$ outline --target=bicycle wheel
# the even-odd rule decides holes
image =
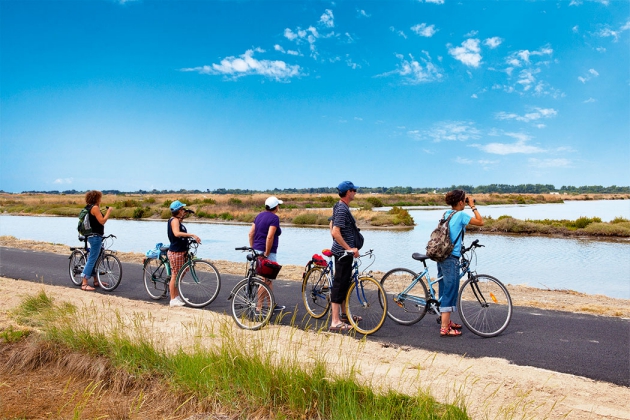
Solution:
[[[304,278],[302,286],[302,297],[305,308],[312,318],[318,319],[323,317],[328,311],[330,304],[330,291],[329,276],[328,272],[321,267],[315,266],[308,271]]]
[[[86,258],[83,252],[79,250],[74,250],[71,254],[69,261],[69,273],[71,281],[76,285],[79,286],[82,284],[82,277],[81,275],[86,263]]]
[[[388,303],[387,314],[391,319],[402,325],[411,325],[416,323],[422,319],[426,313],[426,303],[429,297],[428,292],[423,280],[416,282],[411,289],[407,290],[414,280],[419,275],[408,269],[402,268],[397,268],[391,270],[384,275],[380,283],[386,293]]]
[[[503,284],[497,279],[488,275],[478,275],[465,281],[460,289],[458,299],[458,311],[462,321],[467,328],[475,334],[484,337],[493,337],[504,331],[507,327],[511,319],[512,313],[512,302],[509,293]]]
[[[234,288],[231,294],[231,307],[232,315],[239,327],[250,330],[258,330],[268,323],[271,318],[275,304],[274,295],[267,285],[260,280],[255,278],[250,280],[246,278],[239,282]]]
[[[106,291],[112,291],[117,288],[120,283],[122,276],[122,266],[118,258],[112,254],[103,254],[99,264],[98,262],[97,279],[102,289]]]
[[[218,271],[210,262],[204,260],[194,259],[184,264],[179,273],[177,282],[179,293],[186,304],[198,308],[203,307],[211,303],[217,296],[219,292],[221,283],[220,275]]]
[[[158,301],[167,295],[170,278],[167,273],[166,266],[160,259],[147,258],[143,267],[143,275],[145,288],[151,298]]]
[[[378,281],[371,277],[360,277],[356,283],[352,282],[346,298],[346,311],[349,321],[357,332],[367,335],[376,332],[382,325],[386,317],[387,309],[386,293]]]

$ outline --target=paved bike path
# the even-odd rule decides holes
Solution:
[[[458,338],[443,338],[439,336],[439,328],[434,315],[427,315],[417,324],[410,326],[401,326],[388,319],[380,330],[368,338],[386,345],[421,348],[426,350],[477,357],[496,357],[506,359],[516,365],[531,366],[580,376],[630,387],[630,320],[570,313],[515,306],[512,320],[506,331],[498,337],[483,339],[470,332],[464,327],[463,336]],[[56,254],[7,248],[0,248],[0,276],[76,288],[70,281],[68,271],[68,257]],[[301,284],[293,281],[275,280],[274,293],[278,303],[286,305],[290,312],[296,311],[295,322],[299,327],[325,327],[324,322],[315,322],[308,316],[301,302]],[[141,264],[123,263],[123,277],[120,285],[112,294],[126,298],[155,302],[150,299],[144,288]],[[222,274],[222,286],[218,298],[204,309],[229,314],[229,302],[227,298],[232,288],[242,277]],[[280,322],[287,325],[291,322],[292,314],[284,317]],[[98,291],[92,293],[109,293]]]

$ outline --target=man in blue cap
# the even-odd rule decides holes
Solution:
[[[352,328],[345,313],[345,307],[344,302],[351,283],[353,259],[350,254],[355,257],[359,257],[359,251],[356,247],[354,231],[356,223],[349,209],[349,204],[355,197],[358,188],[350,181],[344,181],[337,186],[340,200],[333,208],[332,229],[333,244],[331,248],[335,260],[334,279],[331,292],[332,314],[332,319],[329,331],[336,332],[346,332]]]

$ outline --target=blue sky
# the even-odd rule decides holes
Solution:
[[[361,186],[433,186],[538,183],[560,185],[630,185],[630,1],[453,1],[449,0],[347,1],[122,1],[104,0],[58,1],[0,0],[0,189],[15,192],[27,190],[110,189],[122,190],[247,188],[252,189],[334,186],[346,178]]]

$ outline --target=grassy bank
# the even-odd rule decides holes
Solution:
[[[582,217],[575,220],[521,220],[513,218],[509,216],[500,216],[497,220],[490,217],[484,218],[484,226],[480,227],[469,225],[466,230],[488,233],[534,234],[545,235],[578,236],[601,237],[616,237],[625,238],[630,237],[630,220],[624,218],[618,217],[610,222],[602,222],[601,219],[596,217],[592,218]]]
[[[359,384],[355,370],[350,366],[342,376],[330,371],[322,355],[309,360],[299,360],[289,348],[280,358],[267,350],[269,345],[260,334],[234,335],[226,324],[210,329],[193,321],[189,327],[195,339],[189,346],[170,349],[162,345],[159,336],[146,328],[152,321],[137,316],[132,326],[124,324],[121,317],[112,307],[106,319],[95,316],[95,308],[80,309],[70,304],[56,304],[42,291],[38,295],[27,297],[11,316],[21,326],[19,330],[11,328],[0,332],[5,363],[0,368],[1,375],[17,375],[25,371],[54,366],[61,367],[74,378],[83,377],[90,381],[81,395],[67,393],[66,400],[59,400],[50,417],[94,418],[108,416],[119,418],[189,418],[194,414],[222,414],[220,418],[331,419],[468,419],[464,407],[440,404],[426,393],[410,396],[391,391],[375,392],[371,387]],[[93,403],[95,394],[113,391],[122,394],[127,403],[122,407],[111,404],[98,413]],[[215,345],[208,347],[201,344],[204,337],[212,338]],[[2,417],[19,418],[25,414],[5,412]],[[14,349],[8,357],[6,352],[9,347]],[[4,399],[3,411],[9,406]]]

